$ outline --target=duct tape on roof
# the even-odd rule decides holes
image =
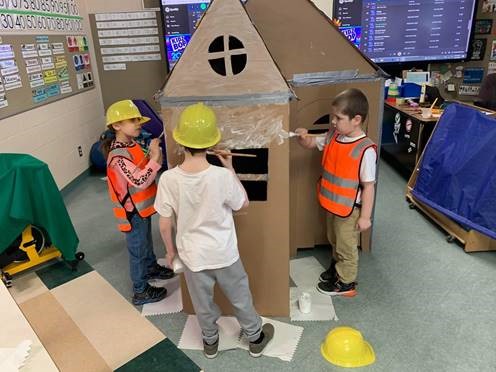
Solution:
[[[161,95],[160,100],[161,107],[166,107],[185,106],[199,102],[203,102],[207,105],[214,106],[240,106],[264,104],[282,104],[287,103],[290,99],[294,97],[294,94],[287,92],[274,92],[276,93],[262,94],[251,94],[232,96],[179,96],[169,97]]]
[[[376,81],[381,79],[381,74],[377,73],[369,74],[360,74],[358,70],[344,70],[340,71],[333,71],[309,73],[298,74],[294,74],[290,83],[296,86],[322,85],[326,85],[342,83],[362,81]]]

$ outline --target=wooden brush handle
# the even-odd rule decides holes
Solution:
[[[207,151],[207,154],[212,155],[224,155],[229,156],[246,157],[255,158],[258,156],[254,154],[235,153],[223,150],[214,150],[212,151]]]

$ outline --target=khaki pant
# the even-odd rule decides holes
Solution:
[[[329,241],[332,246],[332,256],[336,263],[336,270],[340,280],[344,283],[348,284],[356,281],[358,270],[358,251],[359,233],[356,229],[356,224],[360,214],[360,209],[355,207],[351,215],[346,218],[339,217],[327,212],[327,236]]]

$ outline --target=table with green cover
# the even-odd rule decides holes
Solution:
[[[70,261],[75,260],[75,255],[79,240],[64,203],[62,197],[46,163],[26,154],[0,154],[0,224],[1,228],[0,241],[0,253],[4,252],[8,247],[22,232],[26,226],[30,224],[42,227],[47,231],[52,243],[62,254],[64,259]]]

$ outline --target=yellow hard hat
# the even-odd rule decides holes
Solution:
[[[189,106],[184,109],[180,116],[179,123],[173,131],[173,139],[179,144],[189,148],[202,149],[213,146],[219,142],[221,138],[221,133],[217,126],[217,120],[214,111],[209,107],[200,102]]]
[[[336,327],[328,333],[324,342],[321,346],[321,353],[324,358],[331,363],[341,367],[360,367],[375,363],[375,354],[370,344],[364,340],[361,333],[356,329],[349,327]]]
[[[124,120],[139,118],[141,124],[148,122],[150,118],[142,116],[139,110],[132,100],[122,100],[112,104],[107,110],[106,115],[106,126],[109,127],[110,125],[118,122]]]

